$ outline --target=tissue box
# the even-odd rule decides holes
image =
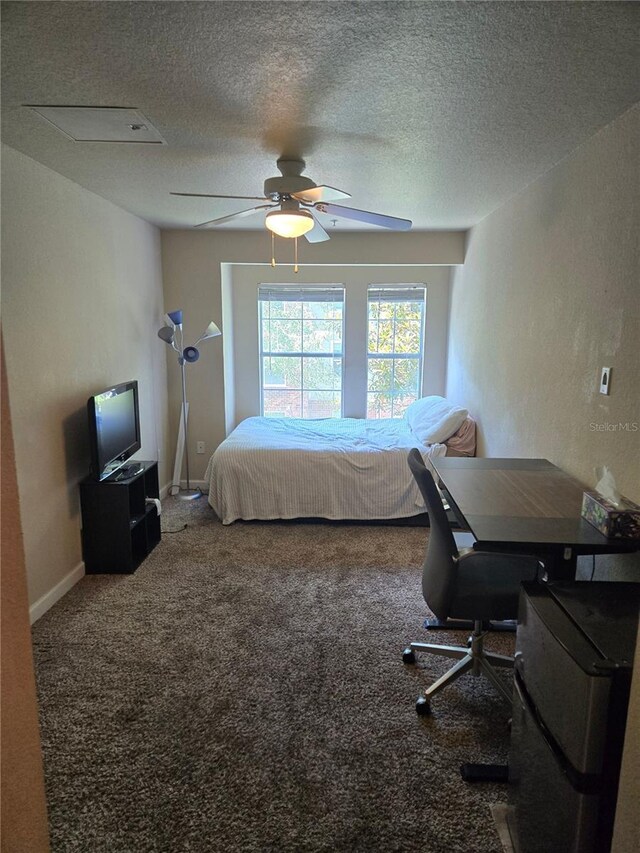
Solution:
[[[582,516],[608,538],[640,539],[640,506],[622,497],[617,505],[601,496],[598,492],[586,490],[583,494],[582,511]]]

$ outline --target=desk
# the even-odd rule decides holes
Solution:
[[[544,562],[549,579],[574,579],[577,556],[588,554],[620,553],[636,551],[640,548],[640,541],[608,539],[581,517],[583,485],[545,459],[473,458],[442,457],[429,460],[440,481],[440,486],[460,524],[470,530],[476,539],[474,549],[491,551],[515,551],[537,555]]]

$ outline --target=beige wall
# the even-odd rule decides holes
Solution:
[[[624,495],[640,502],[640,431],[594,430],[590,424],[640,424],[640,270],[638,245],[639,195],[638,131],[640,109],[636,107],[595,135],[571,155],[471,230],[468,235],[465,266],[456,270],[451,295],[447,395],[468,407],[479,423],[480,455],[546,457],[590,486],[595,485],[594,466],[609,465]],[[637,847],[640,781],[637,769],[640,652],[636,655],[613,851],[623,853]],[[596,577],[601,580],[620,572],[629,580],[638,580],[638,554],[625,559],[599,557]],[[611,396],[597,393],[600,367],[612,367]]]
[[[189,343],[196,339],[209,320],[213,319],[223,329],[224,344],[219,338],[203,343],[200,361],[188,368],[187,378],[190,407],[189,448],[192,478],[199,479],[203,476],[209,454],[225,438],[225,380],[229,386],[228,401],[233,391],[234,375],[230,357],[224,360],[223,353],[229,350],[229,331],[237,342],[240,329],[226,330],[222,320],[222,280],[226,280],[226,314],[230,309],[228,302],[235,264],[267,264],[270,258],[270,242],[265,232],[209,231],[164,231],[162,235],[162,256],[166,310],[181,308],[185,311],[185,340]],[[447,266],[462,263],[464,252],[464,232],[429,232],[405,234],[369,234],[349,233],[335,234],[328,243],[312,245],[302,241],[300,251],[301,266],[349,265],[381,265],[391,267],[424,265]],[[167,346],[170,398],[170,415],[171,433],[174,443],[179,417],[180,382],[178,365]],[[207,453],[203,456],[195,456],[195,443],[198,439],[206,442]],[[280,274],[291,274],[291,267],[283,265],[277,268]],[[254,325],[248,317],[245,321],[253,334]],[[280,240],[278,258],[285,254]]]
[[[2,152],[2,313],[15,442],[30,603],[46,604],[82,573],[78,481],[87,474],[89,463],[86,406],[87,396],[117,382],[134,378],[140,382],[142,445],[138,458],[161,459],[161,482],[166,482],[166,368],[162,343],[155,337],[163,316],[159,230],[4,145]]]
[[[590,486],[595,484],[593,466],[609,465],[623,491],[630,498],[640,502],[640,274],[638,247],[639,195],[638,129],[640,109],[636,107],[593,137],[580,148],[469,232],[464,267],[456,270],[451,300],[447,393],[479,419],[480,455],[546,457]],[[600,367],[612,367],[611,395],[603,396],[597,392]],[[593,425],[635,424],[638,431],[596,431]]]
[[[443,394],[445,385],[450,267],[433,267],[309,266],[302,268],[298,274],[264,265],[235,265],[223,287],[223,324],[228,331],[232,327],[231,346],[224,346],[225,360],[231,359],[234,365],[232,394],[226,398],[227,428],[232,428],[245,418],[260,413],[259,351],[258,343],[258,287],[261,283],[309,285],[314,284],[337,284],[345,287],[345,325],[343,393],[345,417],[366,417],[367,347],[367,289],[370,284],[425,284],[427,289],[426,344],[422,382],[423,394]],[[230,292],[225,299],[225,289]]]

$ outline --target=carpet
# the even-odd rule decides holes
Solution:
[[[163,539],[134,575],[87,575],[33,626],[33,635],[52,846],[53,851],[132,853],[159,851],[206,853],[323,851],[420,851],[428,853],[499,853],[501,847],[489,807],[506,798],[503,785],[468,785],[457,772],[464,761],[505,762],[508,747],[507,710],[485,680],[465,676],[433,700],[433,717],[418,719],[413,706],[421,688],[449,668],[445,659],[422,655],[414,668],[401,664],[405,643],[426,637],[422,624],[427,611],[420,592],[420,568],[429,529],[359,525],[240,522],[223,528],[204,499],[189,504],[169,497],[164,503],[163,528]],[[513,636],[493,635],[487,645],[506,654],[512,650]],[[467,636],[459,632],[431,632],[430,639],[463,644]]]

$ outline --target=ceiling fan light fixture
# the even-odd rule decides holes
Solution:
[[[265,224],[268,229],[277,235],[284,238],[296,238],[301,236],[313,229],[315,221],[309,212],[301,210],[296,211],[282,210],[269,212],[266,216]]]

